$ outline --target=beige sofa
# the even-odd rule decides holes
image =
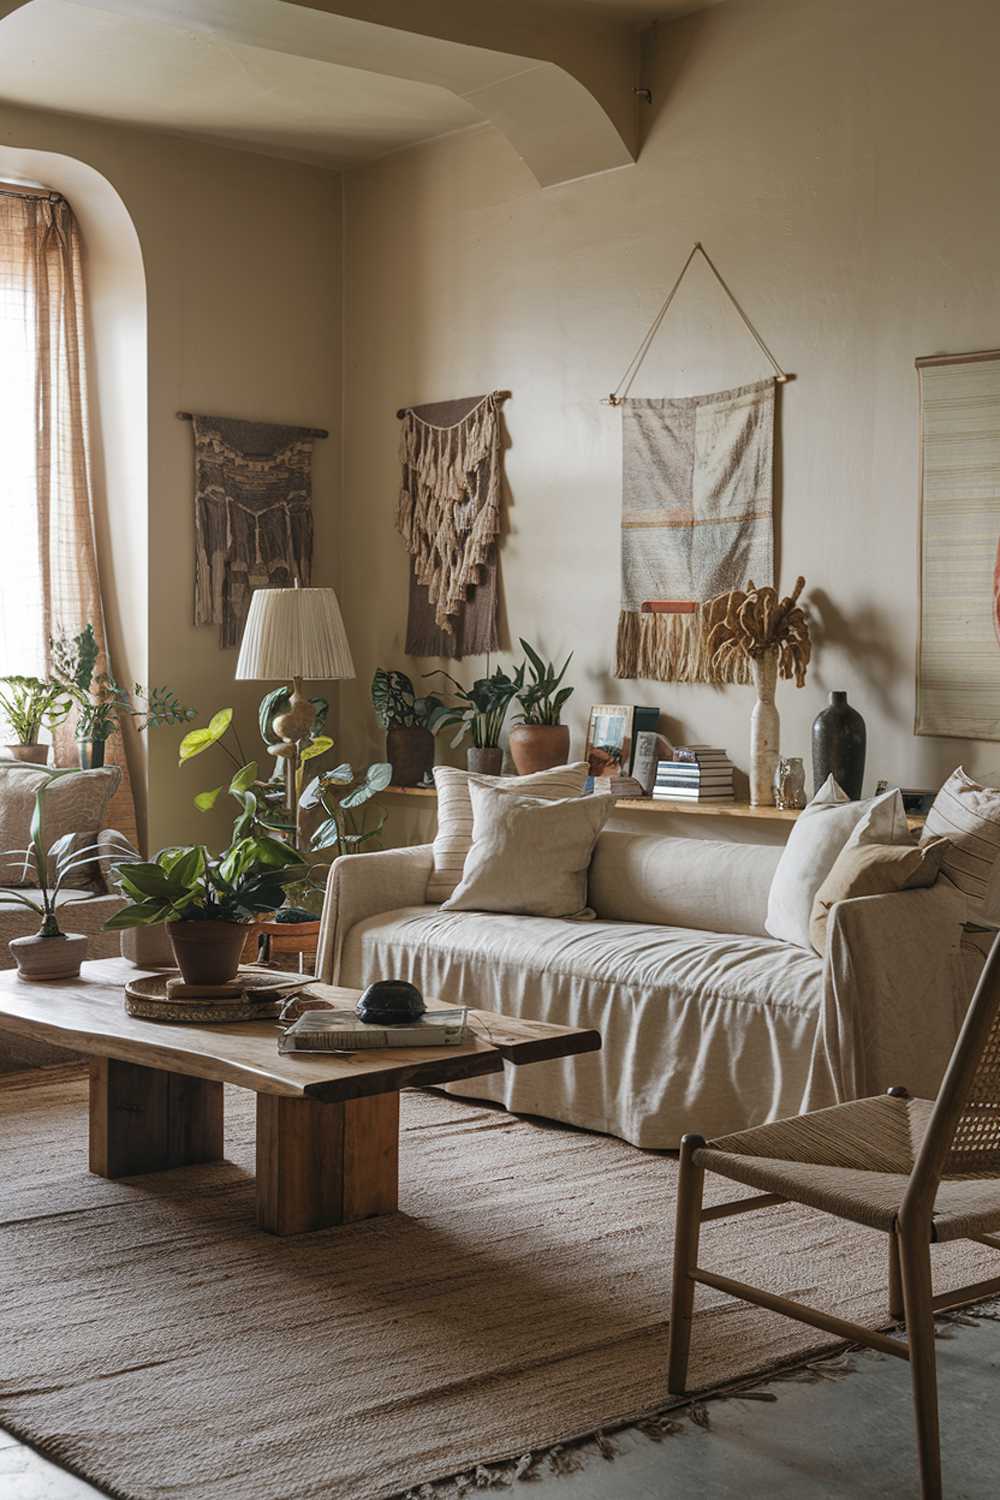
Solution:
[[[765,935],[768,891],[781,849],[605,831],[599,837],[591,869],[589,900],[597,919],[589,922],[443,911],[424,900],[432,859],[430,846],[342,857],[331,870],[317,961],[320,978],[357,987],[379,978],[405,978],[439,999],[601,1031],[602,1051],[451,1086],[456,1094],[502,1101],[509,1110],[554,1118],[651,1148],[675,1148],[686,1129],[712,1136],[903,1084],[916,1093],[932,1097],[952,1047],[983,956],[964,938],[965,902],[951,885],[841,902],[831,912],[826,957]]]

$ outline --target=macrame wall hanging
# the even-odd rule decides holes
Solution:
[[[195,453],[195,624],[218,624],[220,646],[231,647],[239,645],[253,590],[258,587],[282,588],[310,584],[313,542],[311,479],[313,440],[328,436],[325,430],[184,413],[177,415],[193,421]]]
[[[643,341],[607,403],[622,407],[623,451],[621,602],[616,653],[617,678],[706,683],[749,681],[747,664],[739,661],[721,669],[709,659],[706,602],[727,590],[745,587],[750,579],[761,586],[773,583],[773,456],[775,384],[788,380],[701,244],[696,243]],[[675,399],[634,399],[627,395],[689,266],[699,252],[775,370],[775,378],[706,395]]]
[[[400,442],[402,477],[396,522],[410,556],[409,600],[405,651],[410,655],[454,658],[491,653],[499,648],[497,553],[502,517],[502,440],[500,405],[511,393],[499,390],[491,394],[406,408],[397,413],[402,422]]]

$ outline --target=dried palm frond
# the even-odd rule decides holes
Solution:
[[[785,679],[794,679],[798,687],[804,686],[811,655],[811,641],[808,619],[798,600],[806,581],[800,575],[791,594],[781,599],[772,586],[757,587],[751,579],[746,590],[733,590],[710,599],[703,608],[708,650],[713,667],[721,674],[740,661],[758,659],[772,649],[776,651],[779,675]]]

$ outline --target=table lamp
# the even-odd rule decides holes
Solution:
[[[355,678],[355,671],[336,593],[332,588],[303,588],[297,585],[293,588],[257,589],[252,595],[235,674],[236,680],[291,681],[291,693],[288,708],[274,719],[273,728],[281,743],[268,748],[286,762],[286,797],[289,814],[296,814],[296,777],[301,743],[310,738],[315,720],[315,708],[302,691],[303,680],[326,681]]]

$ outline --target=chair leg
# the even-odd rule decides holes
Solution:
[[[888,1310],[890,1318],[897,1322],[902,1322],[905,1314],[900,1265],[900,1256],[898,1232],[894,1228],[888,1236]]]
[[[909,1349],[923,1500],[941,1500],[942,1492],[936,1363],[929,1234],[929,1226],[924,1222],[912,1227],[901,1223],[898,1240]]]
[[[680,1150],[678,1194],[677,1201],[668,1361],[668,1389],[671,1394],[684,1395],[686,1386],[695,1286],[690,1274],[697,1266],[704,1178],[704,1169],[694,1162],[694,1152],[705,1145],[704,1137],[689,1134],[683,1137]]]

